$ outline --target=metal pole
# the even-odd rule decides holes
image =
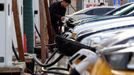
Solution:
[[[46,22],[45,19],[45,14],[44,7],[43,0],[39,0],[39,4],[40,16],[40,27],[41,41],[41,59],[42,63],[44,63],[46,59],[46,55],[47,51],[45,45],[45,36],[48,36],[46,35],[45,34],[46,30],[45,32],[46,27],[45,29]]]
[[[54,43],[54,39],[55,33],[52,27],[51,21],[50,14],[48,7],[48,3],[47,0],[43,0],[44,2],[44,7],[46,12],[45,16],[46,14],[47,26],[49,39],[49,44],[50,44]]]
[[[21,31],[20,26],[19,14],[18,9],[17,0],[12,0],[12,9],[14,18],[15,28],[16,32],[17,40],[18,47],[19,57],[21,61],[25,61],[24,54],[23,46],[22,41]]]

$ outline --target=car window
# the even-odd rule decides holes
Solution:
[[[85,12],[86,15],[94,15],[93,12],[93,11],[96,9]]]
[[[92,10],[92,12],[90,12],[91,13],[93,14],[91,15],[102,15],[115,8],[100,8]],[[89,12],[86,12],[87,15],[89,15],[89,13]]]
[[[131,5],[123,9],[122,10],[115,13],[112,15],[125,15],[134,10],[134,4]]]
[[[107,15],[112,15],[117,12],[128,6],[132,4],[132,3],[128,4],[125,4],[121,6],[120,7],[108,12],[109,13],[104,14]]]
[[[93,12],[93,14],[95,14],[99,15],[103,14],[103,10],[101,9],[95,9]]]
[[[133,11],[127,14],[127,15],[132,16],[134,16],[134,9]]]
[[[130,9],[123,13],[122,15],[125,15],[129,13],[134,10],[134,7]]]

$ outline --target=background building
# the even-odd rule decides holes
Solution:
[[[69,6],[69,8],[67,12],[67,14],[70,14],[74,12],[82,9],[86,7],[87,6],[93,6],[97,5],[101,2],[105,3],[105,5],[112,6],[119,6],[126,3],[130,2],[134,2],[134,0],[72,0],[72,1],[71,5],[73,6]],[[56,1],[58,0],[53,0]],[[72,9],[72,7],[73,7],[73,8]],[[75,9],[75,10],[74,11],[74,9]]]

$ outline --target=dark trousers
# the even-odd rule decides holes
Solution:
[[[55,23],[53,24],[52,25],[52,26],[56,34],[60,35],[61,33],[61,29],[59,25]]]

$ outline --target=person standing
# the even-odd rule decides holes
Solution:
[[[106,5],[102,2],[97,6],[104,6]]]
[[[71,0],[61,0],[63,1],[56,2],[50,5],[49,10],[50,10],[50,14],[52,26],[56,34],[60,34],[61,33],[60,28],[63,24],[62,22],[64,19],[64,18],[66,11],[67,6],[71,3]]]

